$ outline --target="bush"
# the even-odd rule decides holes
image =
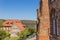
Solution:
[[[3,39],[9,36],[9,33],[5,32],[4,30],[0,30],[0,40],[4,40]]]
[[[19,40],[26,40],[26,38],[29,38],[27,37],[35,33],[35,31],[36,33],[35,28],[26,28],[25,30],[20,32],[19,34],[18,32]]]
[[[4,21],[0,21],[0,28],[4,26],[3,25],[2,26],[3,22]]]
[[[8,40],[18,40],[18,37],[10,37],[10,39]]]

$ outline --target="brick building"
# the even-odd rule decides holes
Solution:
[[[39,34],[38,39],[41,40],[60,40],[59,37],[60,39],[60,0],[40,0],[40,7],[37,11],[38,13],[38,29],[39,27],[38,32],[38,36]]]

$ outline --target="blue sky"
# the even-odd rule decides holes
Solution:
[[[37,13],[36,9],[39,8],[39,1],[41,0],[0,0],[0,19],[13,19],[26,20],[36,20],[37,18]]]

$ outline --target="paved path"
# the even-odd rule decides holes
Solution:
[[[31,38],[27,38],[27,40],[36,40],[36,36],[35,36]]]

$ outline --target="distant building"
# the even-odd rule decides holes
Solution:
[[[4,22],[3,25],[3,30],[4,30],[10,33],[12,37],[13,36],[18,36],[16,34],[21,31],[25,29],[24,23],[23,25],[22,22],[19,20],[8,20]]]

